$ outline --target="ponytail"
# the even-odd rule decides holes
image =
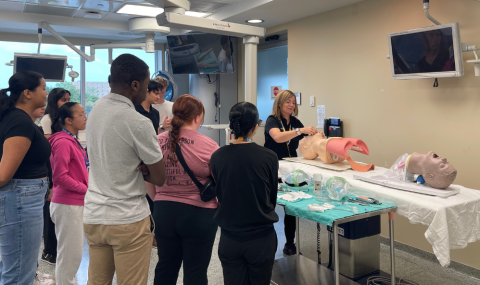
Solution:
[[[179,97],[174,103],[172,109],[173,117],[171,121],[172,129],[169,133],[170,156],[169,157],[170,160],[175,163],[179,160],[175,156],[176,147],[179,141],[180,137],[180,128],[184,126],[185,124],[190,123],[198,116],[201,115],[205,116],[205,110],[203,105],[201,101],[197,98],[188,94],[186,94]]]
[[[169,157],[171,161],[175,163],[178,161],[175,156],[176,147],[179,141],[180,129],[185,123],[185,122],[180,119],[179,118],[174,116],[171,121],[172,130],[169,132],[170,148],[171,152]]]
[[[9,87],[5,89],[0,90],[0,122],[6,114],[11,110],[15,109],[15,104],[20,100],[21,96],[25,90],[34,91],[39,85],[40,87],[40,82],[43,77],[41,74],[31,71],[20,71],[11,76],[9,80]],[[7,93],[10,92],[10,95]]]
[[[10,91],[9,88],[4,89],[0,90],[0,121],[2,120],[3,116],[11,110],[15,108],[15,103],[12,99],[7,93]]]
[[[235,138],[244,137],[248,135],[256,126],[256,125],[260,123],[258,110],[254,104],[247,102],[241,102],[234,105],[231,109],[229,115],[229,119],[230,123],[229,126],[233,133]]]

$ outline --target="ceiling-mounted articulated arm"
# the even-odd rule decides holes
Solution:
[[[145,38],[126,41],[108,44],[90,45],[90,56],[76,47],[52,28],[47,22],[40,22],[38,25],[39,40],[38,53],[40,53],[40,49],[42,36],[42,30],[44,29],[48,31],[56,38],[61,42],[69,47],[83,58],[88,62],[93,62],[95,59],[95,50],[98,49],[129,48],[140,48],[144,49],[147,53],[152,53],[155,51],[154,34],[147,34]],[[142,43],[138,43],[138,41],[145,41]]]
[[[91,62],[95,60],[95,57],[94,50],[91,50],[91,54],[90,56],[83,52],[59,34],[46,22],[40,22],[38,25],[39,36],[39,40],[41,40],[42,29],[44,29],[48,31],[56,38],[61,42],[69,47],[86,60],[86,61]],[[39,43],[38,52],[39,54],[40,49],[41,41]]]
[[[426,17],[431,21],[437,25],[441,25],[440,22],[439,22],[435,19],[429,14],[429,0],[423,0],[423,8],[425,12]]]

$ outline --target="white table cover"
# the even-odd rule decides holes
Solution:
[[[451,185],[460,189],[459,194],[446,198],[441,198],[394,189],[354,179],[352,175],[372,175],[372,172],[362,173],[351,170],[339,172],[320,168],[304,164],[285,161],[280,161],[279,177],[294,170],[301,169],[313,177],[313,173],[321,173],[325,179],[335,176],[346,178],[354,188],[352,193],[377,199],[387,203],[397,205],[396,213],[406,218],[413,224],[419,223],[428,226],[425,237],[432,246],[435,254],[441,265],[445,267],[450,266],[450,250],[465,248],[468,244],[480,240],[480,191],[463,187],[458,185]],[[377,166],[373,173],[379,175],[388,169]]]

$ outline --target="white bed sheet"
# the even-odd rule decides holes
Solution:
[[[294,170],[301,169],[311,176],[315,173],[321,173],[325,179],[335,176],[345,177],[354,187],[353,193],[374,198],[386,203],[397,205],[396,213],[408,219],[413,224],[419,223],[428,226],[425,237],[431,245],[436,256],[442,266],[447,267],[450,263],[450,250],[465,248],[468,244],[480,240],[480,191],[463,187],[458,185],[452,185],[460,190],[459,194],[446,198],[434,197],[390,188],[354,179],[353,175],[364,175],[381,174],[388,169],[378,167],[372,172],[364,173],[348,170],[343,172],[333,171],[299,163],[280,161],[279,177]]]

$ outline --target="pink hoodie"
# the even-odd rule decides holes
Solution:
[[[51,162],[53,177],[53,195],[52,202],[60,204],[84,206],[84,198],[88,188],[88,171],[85,164],[84,155],[86,156],[85,150],[79,146],[75,139],[65,132],[58,132],[50,137],[48,139],[52,147]]]

